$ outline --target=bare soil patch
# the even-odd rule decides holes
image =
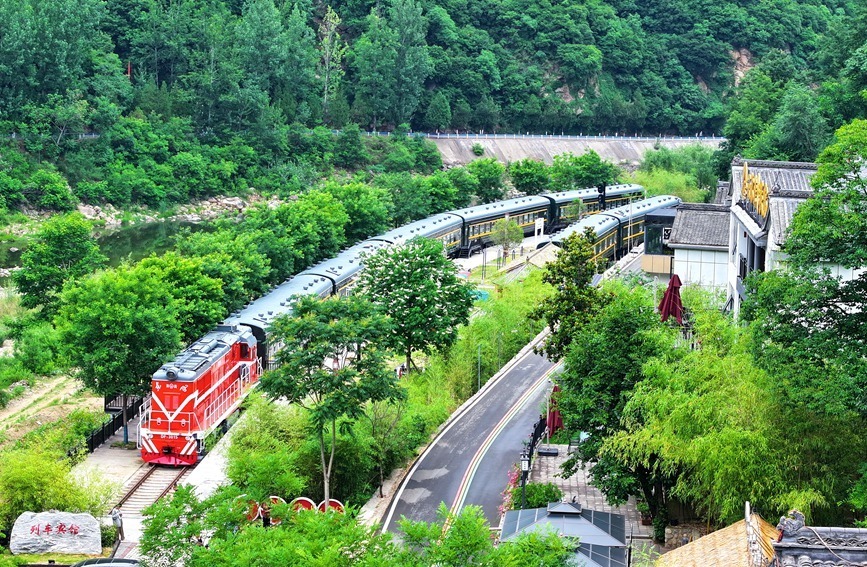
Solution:
[[[43,379],[22,395],[14,399],[4,408],[0,409],[0,448],[7,446],[25,435],[30,431],[45,424],[58,422],[77,409],[100,410],[103,404],[103,399],[84,389],[80,382],[68,376],[56,376]]]

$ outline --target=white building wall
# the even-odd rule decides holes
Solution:
[[[674,273],[680,277],[684,285],[697,285],[707,289],[721,290],[727,288],[728,266],[728,252],[720,251],[676,249],[674,257]]]

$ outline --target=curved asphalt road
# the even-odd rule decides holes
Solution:
[[[502,502],[501,493],[507,484],[507,472],[518,459],[523,446],[521,442],[531,434],[533,424],[544,411],[543,404],[548,385],[546,377],[555,367],[549,360],[530,351],[510,362],[502,372],[490,380],[480,392],[459,409],[448,424],[415,463],[397,490],[383,522],[384,531],[399,532],[397,522],[402,516],[417,521],[437,521],[437,509],[441,502],[456,512],[464,505],[481,505],[491,525],[498,525],[498,507]]]

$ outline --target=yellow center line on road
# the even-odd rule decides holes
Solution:
[[[450,516],[458,514],[463,505],[471,483],[483,458],[492,444],[506,426],[525,404],[528,399],[534,395],[547,380],[551,374],[559,368],[561,364],[557,364],[540,377],[512,406],[489,434],[474,456],[461,481],[453,504],[450,509]],[[448,530],[448,525],[443,528]]]

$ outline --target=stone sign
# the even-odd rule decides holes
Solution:
[[[20,515],[15,522],[11,533],[10,548],[13,554],[30,553],[62,553],[98,555],[102,553],[100,524],[91,514],[50,511],[38,513],[26,512]]]

